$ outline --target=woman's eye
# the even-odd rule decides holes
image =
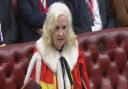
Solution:
[[[66,29],[66,26],[62,26],[62,29]]]
[[[56,30],[59,30],[61,28],[58,26],[56,26]]]

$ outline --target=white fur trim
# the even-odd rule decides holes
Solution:
[[[61,64],[59,62],[58,64],[57,71],[58,69],[57,74],[57,80],[59,81],[58,84],[58,89],[64,89],[63,77],[61,69]]]
[[[36,63],[36,80],[38,84],[40,81],[41,69],[41,63],[42,65],[41,61],[41,57],[39,56]]]
[[[42,38],[40,39],[36,42],[36,43],[38,51],[40,54],[42,59],[51,70],[55,73],[56,73],[58,61],[60,57],[60,53],[57,51],[55,51],[57,50],[51,47],[47,47],[44,42]],[[53,63],[53,61],[54,61],[54,62]]]
[[[35,64],[37,60],[37,59],[41,59],[37,51],[32,57],[28,67],[27,73],[25,79],[24,83],[28,82],[26,81],[29,80],[30,77]]]
[[[67,44],[68,45],[65,45],[61,53],[56,50],[56,49],[52,47],[48,47],[46,46],[44,40],[43,42],[43,38],[40,39],[36,42],[37,48],[39,52],[40,53],[43,60],[50,69],[55,73],[56,73],[57,69],[57,65],[59,60],[61,56],[65,57],[65,58],[69,65],[71,72],[73,70],[74,66],[77,62],[78,56],[78,45],[76,47],[72,47]],[[77,42],[75,43],[78,44]]]

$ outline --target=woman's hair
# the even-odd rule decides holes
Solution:
[[[54,3],[49,7],[46,19],[44,23],[43,30],[43,36],[42,34],[43,39],[48,47],[48,45],[52,45],[51,37],[51,33],[52,33],[57,24],[57,21],[60,15],[62,15],[66,16],[68,21],[68,25],[67,30],[68,28],[68,33],[65,38],[66,38],[67,41],[70,46],[72,46],[76,44],[76,35],[74,33],[72,26],[72,17],[71,13],[69,9],[64,3],[60,2],[56,2]]]

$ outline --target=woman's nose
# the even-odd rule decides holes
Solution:
[[[62,36],[64,35],[64,32],[61,28],[59,31],[59,35]]]

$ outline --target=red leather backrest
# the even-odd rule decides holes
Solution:
[[[26,43],[13,45],[7,46],[9,47],[0,48],[0,89],[20,89],[24,81],[25,73],[26,73],[29,61],[34,48],[35,47],[34,42],[28,42],[30,43]]]
[[[80,47],[83,51],[85,57],[85,61],[87,68],[88,73],[91,84],[91,89],[128,89],[128,28],[114,28],[116,29],[101,30],[103,31],[96,32],[90,33],[92,32],[84,33],[78,36],[79,45]]]

